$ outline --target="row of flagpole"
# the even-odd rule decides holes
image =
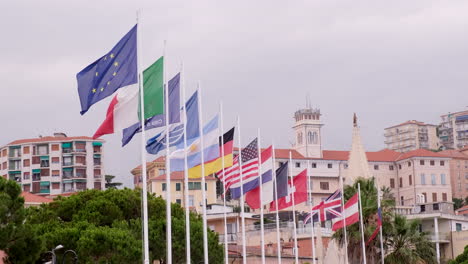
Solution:
[[[164,53],[163,80],[165,93],[166,147],[166,194],[167,248],[166,263],[172,263],[172,228],[171,205],[171,181],[169,127],[169,87],[166,74],[166,42],[164,42]],[[145,129],[142,129],[141,139],[142,171],[142,200],[143,244],[144,264],[149,263],[148,222],[147,187],[147,174],[146,153],[145,149],[146,141]],[[238,116],[237,120],[239,155],[239,166],[241,197],[240,195],[243,263],[247,263],[244,197],[242,163],[240,118]],[[190,206],[188,197],[188,174],[187,151],[185,150],[184,160],[185,166],[184,178],[186,234],[186,262],[191,264],[190,227]],[[204,263],[209,263],[206,206],[206,188],[204,158],[204,152],[202,149],[201,154],[202,196]],[[258,130],[258,162],[260,197],[261,256],[262,263],[265,263],[264,227],[263,193],[262,188],[263,182],[261,166],[262,162],[261,157],[260,130]],[[273,153],[273,181],[275,193],[277,241],[278,261],[281,264],[281,251],[277,185],[276,178],[274,147],[272,145]],[[137,54],[138,82],[140,92],[140,106],[141,116],[144,117],[143,78],[141,63],[141,32],[137,36],[138,50]],[[202,100],[200,82],[197,86],[198,93],[199,131],[201,148],[203,149],[204,144]],[[295,199],[293,193],[292,198],[294,245],[294,256],[297,264],[298,261],[297,227],[295,209]],[[225,262],[228,263],[228,249],[226,203],[225,193],[223,198],[224,212],[224,245]],[[360,224],[362,240],[363,262],[366,263],[365,248],[360,185],[358,183]],[[314,223],[312,218],[311,230],[312,250],[313,263],[316,263]],[[311,177],[308,163],[307,167],[308,189],[308,198],[312,211],[311,182]],[[184,104],[183,110],[184,124],[184,147],[187,148],[187,139],[186,132],[187,116],[186,105]],[[221,124],[219,128],[222,143],[224,143],[223,132],[223,113],[222,104],[220,103],[219,111]],[[291,179],[291,187],[294,186],[294,177],[292,171],[292,156],[289,152],[289,175]],[[181,74],[181,86],[183,102],[185,103],[185,83],[182,65]],[[344,232],[346,263],[348,262],[347,251],[347,235],[345,223]],[[384,264],[384,255],[382,239],[382,228],[380,225],[380,239],[382,260]],[[221,151],[223,175],[225,170],[224,155],[224,150],[222,146]],[[343,198],[344,192],[342,180],[340,176],[342,196],[342,206],[344,207]],[[141,128],[145,127],[145,118],[140,118]],[[378,190],[378,206],[380,209],[380,199]],[[343,218],[346,222],[345,211],[343,207]],[[137,24],[140,16],[137,12]],[[223,188],[226,192],[225,184],[223,181]]]

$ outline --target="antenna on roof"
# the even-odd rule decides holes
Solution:
[[[353,118],[353,126],[356,127],[357,127],[357,117],[356,113],[354,113]]]
[[[310,99],[310,95],[311,94],[307,93],[306,98],[306,108],[309,108],[307,109],[311,108]]]

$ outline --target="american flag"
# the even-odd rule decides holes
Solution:
[[[333,219],[337,217],[341,217],[342,208],[341,203],[341,191],[337,190],[325,200],[318,205],[312,208],[312,212],[308,214],[304,220],[304,223],[308,223],[312,218],[314,222],[320,222]]]
[[[242,160],[242,166],[243,182],[253,177],[258,176],[258,161],[259,157],[258,150],[258,140],[256,137],[251,143],[241,150]],[[224,182],[226,190],[233,185],[240,184],[239,157],[240,156],[236,156],[233,161],[233,166],[225,169],[225,175],[223,175],[223,171],[221,169],[217,174],[219,179]]]

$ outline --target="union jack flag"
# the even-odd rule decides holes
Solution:
[[[340,190],[337,190],[331,195],[323,201],[318,205],[312,208],[312,212],[307,215],[304,220],[304,224],[307,224],[312,218],[314,222],[320,222],[330,220],[342,216],[341,212],[342,212],[341,198],[342,196]]]

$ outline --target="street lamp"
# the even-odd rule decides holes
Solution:
[[[74,254],[74,258],[73,259],[75,264],[77,263],[78,257],[75,251],[71,250],[68,250],[64,252],[62,259],[62,264],[65,264],[66,262],[65,263],[66,259],[66,254],[69,253],[69,252]]]
[[[55,251],[58,250],[62,249],[63,247],[63,245],[59,245],[57,246],[53,249],[52,250],[47,252],[47,253],[51,253],[52,255],[52,260],[51,264],[56,264],[56,256]]]

